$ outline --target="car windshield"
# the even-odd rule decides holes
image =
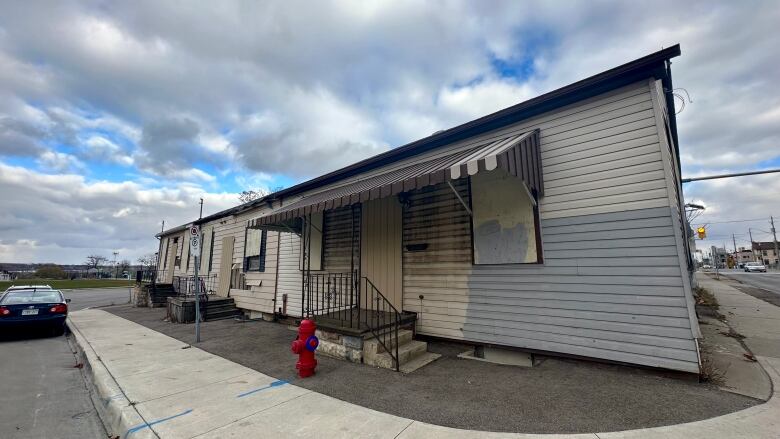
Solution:
[[[62,301],[62,297],[58,290],[20,290],[16,291],[8,291],[0,300],[0,304],[7,305],[34,303],[53,303]]]
[[[750,262],[746,264],[749,266],[760,266],[763,264],[756,262]]]

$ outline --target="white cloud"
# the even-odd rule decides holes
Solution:
[[[99,160],[116,163],[125,166],[132,166],[135,160],[130,156],[119,146],[110,140],[100,136],[95,135],[86,139],[82,144],[83,145],[82,152],[88,158],[94,160]]]
[[[60,172],[64,173],[74,171],[80,171],[85,169],[85,165],[78,159],[74,156],[70,154],[51,151],[45,151],[39,156],[38,161],[39,165],[51,172]]]
[[[87,254],[96,252],[106,254],[117,249],[123,257],[131,260],[156,250],[153,235],[159,231],[161,221],[165,220],[168,226],[183,224],[197,216],[200,196],[205,199],[204,214],[220,211],[236,204],[236,194],[222,193],[210,193],[195,185],[185,185],[163,188],[147,188],[135,182],[87,181],[84,177],[73,174],[47,175],[19,167],[0,164],[0,193],[5,194],[3,200],[3,214],[0,218],[0,261],[9,262],[48,261],[62,263],[80,263]]]

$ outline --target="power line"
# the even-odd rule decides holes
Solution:
[[[697,223],[691,225],[699,225],[720,224],[729,223],[750,222],[767,221],[767,218],[761,218],[757,219],[749,219],[735,220],[715,221],[703,223]]]

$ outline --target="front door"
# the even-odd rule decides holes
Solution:
[[[362,204],[361,245],[361,275],[367,277],[398,311],[402,311],[402,207],[396,197],[385,197],[377,200],[373,200]]]

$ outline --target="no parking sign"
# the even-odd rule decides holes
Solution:
[[[198,225],[191,225],[190,228],[190,239],[189,237],[190,245],[190,250],[191,254],[198,255],[200,254],[200,229]]]

